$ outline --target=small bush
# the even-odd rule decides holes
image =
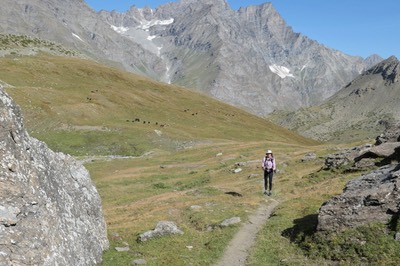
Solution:
[[[155,189],[167,189],[170,187],[164,183],[155,183],[157,184],[153,184],[152,187]]]

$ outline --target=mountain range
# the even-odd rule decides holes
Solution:
[[[321,140],[356,140],[368,138],[373,138],[392,125],[400,122],[400,109],[399,105],[400,99],[400,62],[394,55],[376,65],[357,77],[345,86],[337,93],[319,105],[306,108],[302,108],[294,112],[278,111],[270,114],[269,118],[275,122],[308,137]]]
[[[7,9],[0,9],[0,32],[5,33],[27,35],[59,43],[67,48],[78,51],[84,55],[103,63],[137,73],[163,82],[176,84],[199,91],[260,116],[264,116],[275,110],[294,110],[300,107],[318,104],[332,95],[358,75],[383,59],[374,54],[366,59],[345,54],[339,51],[324,46],[302,34],[293,31],[270,3],[241,8],[236,11],[232,10],[225,0],[183,0],[163,5],[154,10],[149,8],[140,9],[133,6],[125,13],[102,11],[96,12],[81,0],[2,0]]]

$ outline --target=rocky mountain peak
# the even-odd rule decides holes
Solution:
[[[366,75],[373,74],[378,74],[382,75],[382,77],[386,82],[388,84],[399,82],[400,74],[400,63],[398,59],[394,56],[392,56],[387,59],[379,63],[365,73]]]
[[[5,33],[28,35],[53,41],[83,53],[101,62],[105,62],[154,79],[187,87],[206,93],[213,97],[256,114],[263,116],[277,109],[296,109],[300,107],[317,104],[328,98],[370,66],[373,61],[347,55],[326,47],[292,30],[270,3],[241,8],[237,12],[231,9],[226,0],[182,0],[161,5],[155,9],[132,7],[125,13],[103,11],[96,13],[80,0],[61,1],[23,0],[3,0],[5,8],[0,10],[0,30]]]
[[[181,0],[181,4],[184,5],[196,4],[203,5],[208,5],[213,6],[217,8],[226,9],[230,9],[230,8],[226,0]]]

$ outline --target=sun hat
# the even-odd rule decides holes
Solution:
[[[272,154],[272,151],[271,150],[267,150],[266,154]]]

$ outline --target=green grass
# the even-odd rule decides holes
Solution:
[[[220,228],[216,225],[228,218],[239,215],[243,222],[266,200],[261,194],[262,178],[259,162],[267,149],[273,149],[280,171],[274,178],[274,195],[281,203],[258,236],[257,243],[249,259],[249,265],[320,265],[337,258],[334,254],[324,253],[324,257],[315,255],[315,250],[324,249],[331,244],[331,240],[313,234],[317,212],[322,203],[334,195],[340,193],[344,186],[356,173],[350,174],[321,171],[322,161],[300,162],[301,157],[310,152],[315,152],[321,157],[335,151],[337,145],[320,144],[293,133],[256,116],[183,88],[155,82],[136,75],[100,65],[88,60],[53,56],[42,54],[32,57],[22,57],[15,54],[0,59],[0,81],[12,85],[6,90],[21,107],[25,118],[25,124],[30,134],[46,142],[52,149],[71,154],[79,158],[93,157],[93,161],[85,165],[88,169],[101,197],[110,241],[110,249],[104,253],[103,265],[128,265],[136,258],[145,258],[149,265],[211,265],[220,258],[226,245],[241,226]],[[162,220],[172,220],[184,231],[184,235],[160,238],[142,243],[137,242],[138,235],[154,228],[157,222]],[[394,255],[399,257],[389,235],[381,234],[382,242],[372,242],[362,254],[371,252],[370,262],[380,258],[389,263]],[[95,157],[108,155],[135,156],[127,159],[102,160]],[[232,172],[237,162],[248,162],[237,175]],[[373,250],[374,245],[383,243],[390,250],[386,253],[381,249]],[[114,248],[129,245],[130,252],[117,252]],[[357,261],[357,256],[352,253],[340,260]],[[240,193],[244,197],[234,197],[225,193],[233,191]],[[392,221],[391,228],[398,228],[397,221]],[[344,244],[347,237],[337,236]],[[378,226],[377,232],[382,232],[383,228]],[[250,178],[254,173],[260,176]],[[190,208],[195,205],[201,208]]]

